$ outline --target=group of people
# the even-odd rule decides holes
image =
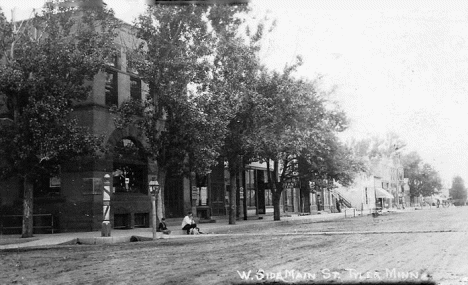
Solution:
[[[194,234],[203,234],[197,226],[196,222],[194,221],[192,212],[188,212],[186,216],[184,218],[181,226],[182,230],[186,231],[187,235]],[[158,230],[165,234],[170,234],[172,230],[169,230],[165,221],[165,218],[162,218],[158,228],[160,229]]]

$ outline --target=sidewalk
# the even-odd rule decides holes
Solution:
[[[111,232],[111,237],[101,237],[101,231],[87,232],[79,232],[48,234],[37,234],[30,238],[23,238],[19,235],[0,235],[0,250],[11,249],[37,247],[45,247],[58,245],[85,244],[99,244],[129,242],[132,236],[147,240],[152,239],[152,228],[119,229],[113,229]],[[207,234],[221,234],[234,233],[244,229],[260,229],[266,227],[270,227],[291,224],[301,224],[334,220],[345,218],[345,212],[340,213],[325,213],[314,215],[308,215],[300,216],[297,214],[281,217],[281,221],[273,221],[273,216],[269,215],[263,216],[262,219],[237,220],[235,225],[229,225],[226,217],[218,218],[215,223],[199,223],[200,230]],[[181,219],[168,219],[167,223],[172,232],[170,235],[164,235],[158,231],[157,238],[169,239],[178,238],[195,238],[205,236],[205,235],[187,236],[180,228]],[[348,213],[346,218],[352,218]]]

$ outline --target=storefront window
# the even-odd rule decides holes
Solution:
[[[113,178],[113,190],[117,193],[122,193],[126,192],[131,193],[140,193],[147,194],[147,189],[146,185],[147,177],[147,165],[145,162],[144,156],[141,149],[130,139],[126,138],[117,143],[114,149]]]
[[[293,189],[291,188],[287,188],[286,190],[285,188],[284,202],[284,206],[285,206],[287,211],[291,211],[295,210],[293,208]]]
[[[272,193],[270,189],[265,189],[265,206],[273,206],[272,197]]]
[[[206,206],[208,203],[208,194],[207,187],[200,187],[199,190],[200,207],[201,206]]]
[[[146,181],[144,176],[145,172],[144,170],[144,166],[125,163],[114,163],[113,180],[113,184],[115,192],[119,192],[146,193],[146,190],[144,186],[144,181]]]
[[[256,206],[256,196],[255,198],[256,193],[255,189],[250,189],[248,190],[247,191],[247,206],[254,207]]]
[[[60,194],[61,186],[61,182],[60,177],[56,176],[44,176],[36,181],[34,184],[34,195],[37,197],[44,197],[59,196]]]
[[[246,194],[247,196],[246,203],[248,207],[255,207],[256,205],[256,200],[255,175],[255,171],[256,170],[250,169],[245,172],[245,176],[247,192]]]

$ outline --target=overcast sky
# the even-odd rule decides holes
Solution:
[[[334,89],[333,99],[338,101],[351,119],[351,126],[344,136],[360,138],[377,134],[382,135],[391,131],[397,133],[407,144],[407,151],[416,150],[424,159],[438,170],[446,183],[450,185],[453,175],[461,175],[468,183],[468,95],[468,4],[461,1],[405,1],[309,0],[297,1],[253,0],[252,5],[261,13],[268,11],[270,17],[277,18],[277,29],[269,36],[263,59],[270,66],[280,68],[289,63],[298,55],[303,55],[304,63],[300,70],[300,75],[314,79],[321,75],[322,88],[326,90]],[[106,0],[107,4],[116,11],[116,16],[129,22],[144,9],[143,0]],[[14,1],[2,0],[0,5],[10,18],[10,8],[17,6],[16,18],[27,17],[31,7],[40,7],[45,0]]]

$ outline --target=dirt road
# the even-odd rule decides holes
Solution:
[[[468,207],[453,207],[388,214],[374,218],[370,216],[326,222],[273,227],[269,229],[253,230],[227,235],[211,235],[189,236],[184,238],[101,246],[64,246],[48,249],[0,251],[0,284],[62,284],[66,283],[79,284],[222,284],[278,281],[315,283],[322,282],[368,282],[373,283],[403,281],[433,280],[442,284],[468,284]]]

